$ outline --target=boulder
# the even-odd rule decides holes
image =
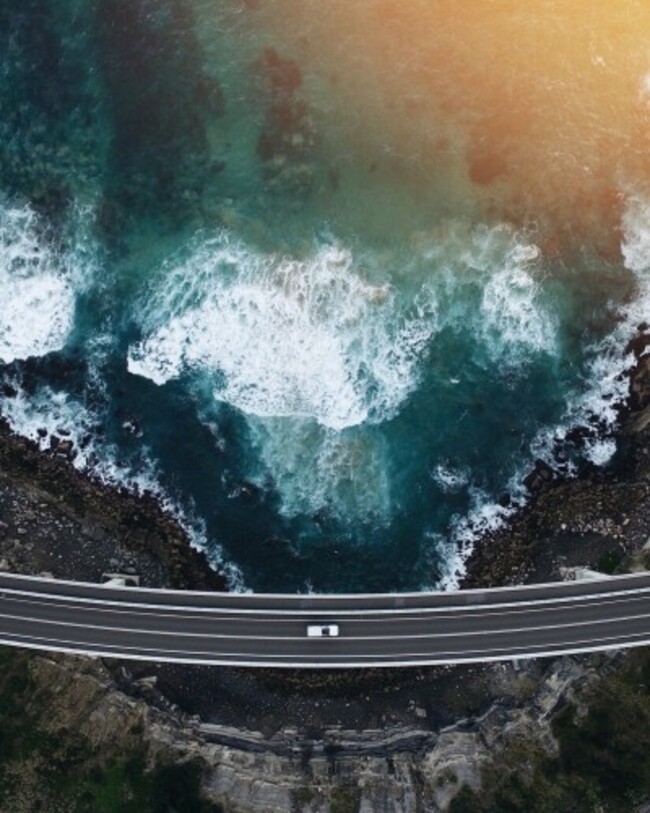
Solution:
[[[554,475],[553,469],[543,461],[539,459],[535,461],[534,469],[524,478],[524,484],[530,492],[540,491],[542,487],[553,479]]]

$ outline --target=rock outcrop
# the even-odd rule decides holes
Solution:
[[[158,699],[153,704],[135,691],[155,691],[154,685],[132,687],[132,694],[119,690],[110,672],[98,660],[39,656],[32,657],[30,668],[38,701],[50,700],[47,727],[52,734],[70,730],[88,743],[93,751],[117,753],[143,747],[149,772],[164,764],[200,766],[201,791],[205,799],[232,813],[359,811],[363,813],[417,811],[445,811],[461,787],[480,789],[482,773],[514,741],[532,742],[551,756],[558,751],[551,725],[553,714],[570,699],[579,703],[581,694],[605,671],[614,669],[621,658],[557,659],[537,684],[530,678],[530,695],[510,706],[498,700],[483,714],[440,729],[404,727],[357,731],[331,728],[314,737],[289,727],[271,736],[217,724],[207,724]],[[526,677],[525,664],[519,670]]]

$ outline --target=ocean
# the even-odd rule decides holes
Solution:
[[[75,465],[111,483],[156,494],[237,590],[323,592],[454,589],[474,541],[526,502],[523,478],[538,458],[569,476],[584,464],[607,466],[615,456],[617,409],[627,391],[625,345],[650,313],[650,56],[645,39],[650,8],[637,0],[455,2],[432,0],[2,0],[0,6],[0,411],[16,430],[51,450],[63,436],[74,440]]]

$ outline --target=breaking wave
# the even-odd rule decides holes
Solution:
[[[259,483],[271,479],[282,500],[282,512],[289,517],[325,509],[340,517],[371,516],[382,523],[389,520],[397,505],[391,485],[391,460],[384,440],[366,429],[393,421],[427,375],[427,359],[436,352],[436,336],[441,330],[462,331],[474,336],[475,354],[488,362],[520,367],[533,355],[554,353],[556,328],[535,275],[540,253],[509,227],[469,229],[465,224],[452,224],[439,240],[426,239],[413,260],[388,259],[383,268],[343,247],[325,244],[303,259],[256,252],[224,230],[212,238],[199,238],[187,258],[166,262],[136,310],[144,337],[128,349],[128,370],[161,385],[175,378],[201,379],[201,392],[207,385],[215,399],[238,409],[247,417],[259,463],[249,473]]]
[[[43,236],[43,226],[34,211],[27,206],[15,207],[0,204],[0,287],[2,291],[2,307],[0,311],[0,361],[7,363],[32,356],[39,356],[62,348],[66,342],[73,323],[76,293],[79,282],[79,269],[74,257],[67,253],[57,253]]]
[[[356,272],[351,251],[326,246],[307,260],[257,254],[224,233],[201,244],[186,263],[168,269],[162,284],[144,304],[144,340],[129,350],[129,371],[160,383],[197,370],[213,374],[214,396],[250,415],[263,418],[290,417],[311,418],[325,427],[336,430],[389,419],[417,384],[418,362],[438,323],[435,300],[414,303],[410,311],[400,308],[396,292],[389,284],[371,285]]]

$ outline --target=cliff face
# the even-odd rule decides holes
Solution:
[[[650,699],[645,686],[650,674],[649,652],[624,657],[620,655],[557,659],[539,672],[539,663],[495,667],[495,697],[482,712],[445,727],[414,726],[386,727],[380,730],[348,730],[332,727],[309,737],[294,729],[284,729],[269,737],[211,724],[194,726],[192,748],[205,762],[203,794],[230,811],[297,811],[332,812],[473,811],[477,813],[503,813],[507,810],[537,811],[573,809],[592,813],[599,801],[605,810],[630,810],[650,792],[650,777],[644,750],[650,746]]]
[[[516,680],[520,693],[492,703],[481,715],[437,730],[426,725],[389,727],[382,730],[348,730],[330,727],[314,737],[292,728],[281,729],[272,736],[217,724],[206,724],[179,711],[158,692],[155,677],[129,682],[129,693],[118,688],[114,676],[97,660],[12,653],[2,660],[1,700],[7,701],[11,692],[13,712],[3,711],[4,755],[0,786],[0,809],[19,813],[40,810],[83,811],[227,811],[247,813],[312,811],[316,813],[429,811],[462,810],[504,810],[510,808],[478,807],[500,792],[499,782],[513,775],[541,799],[536,773],[540,765],[559,766],[566,735],[558,730],[558,718],[572,708],[584,719],[598,682],[620,680],[628,668],[620,656],[556,660],[540,675],[534,670],[499,667],[504,681]]]

